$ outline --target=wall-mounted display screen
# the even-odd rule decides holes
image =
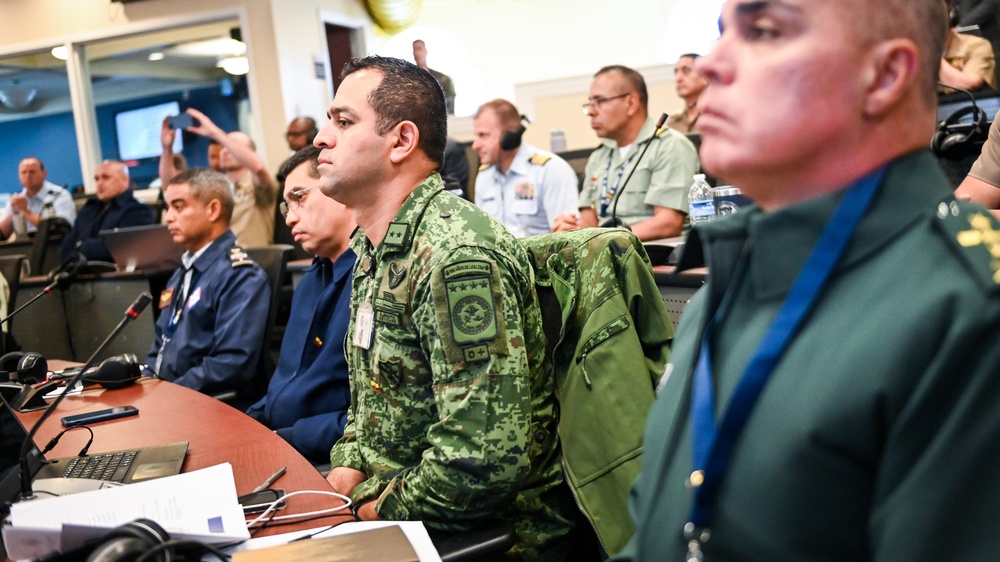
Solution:
[[[162,152],[160,137],[163,119],[168,116],[180,114],[179,102],[174,101],[115,113],[115,121],[119,159],[125,161],[159,157]],[[179,153],[183,151],[182,134],[177,134],[174,141],[173,148],[173,153]]]

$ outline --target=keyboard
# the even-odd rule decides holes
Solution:
[[[122,483],[140,451],[136,450],[111,454],[97,455],[73,458],[62,473],[62,477],[69,478],[95,479]]]

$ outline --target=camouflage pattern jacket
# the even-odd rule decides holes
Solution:
[[[373,249],[360,228],[351,242],[357,256],[352,293],[352,319],[346,343],[352,400],[344,436],[331,450],[332,465],[356,468],[370,477],[352,493],[356,506],[376,499],[377,514],[385,520],[421,520],[432,530],[463,531],[500,516],[514,523],[520,539],[514,555],[533,557],[568,532],[572,503],[566,493],[559,462],[556,406],[550,367],[544,360],[544,335],[530,267],[525,251],[505,228],[469,202],[446,192],[437,173],[415,188],[391,223],[383,242]]]
[[[654,388],[667,363],[673,330],[661,293],[656,285],[646,251],[636,237],[624,229],[591,228],[522,239],[532,260],[549,343],[551,363],[555,368],[560,415],[559,430],[566,477],[581,510],[591,522],[606,553],[614,554],[624,546],[634,531],[627,509],[628,492],[641,467],[642,428],[654,398]]]

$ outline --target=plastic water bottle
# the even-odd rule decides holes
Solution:
[[[45,201],[41,215],[42,219],[52,218],[56,217],[56,214],[53,203],[52,201]]]
[[[711,188],[707,182],[704,174],[695,174],[694,181],[689,191],[689,217],[692,225],[709,221],[715,218],[715,208],[713,196]]]
[[[566,151],[567,147],[567,143],[565,133],[562,129],[552,129],[550,132],[550,151],[557,154]]]

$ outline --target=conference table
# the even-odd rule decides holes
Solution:
[[[162,380],[144,377],[139,382],[122,389],[110,390],[97,386],[89,387],[78,395],[67,396],[40,429],[34,439],[41,448],[62,429],[59,421],[63,416],[126,405],[135,405],[139,411],[139,415],[89,425],[95,435],[89,454],[183,441],[191,443],[182,470],[188,472],[226,462],[232,464],[237,493],[241,495],[250,492],[283,466],[287,471],[272,486],[289,492],[304,490],[333,491],[324,477],[284,439],[240,411],[199,392]],[[344,504],[335,497],[316,494],[292,497],[279,515],[301,514],[333,508]],[[353,519],[348,510],[346,515],[335,515],[289,524],[268,526],[254,535],[263,536],[330,525]],[[73,456],[85,445],[88,435],[86,431],[70,431],[47,456],[53,458]],[[41,417],[41,411],[17,414],[28,429]]]

